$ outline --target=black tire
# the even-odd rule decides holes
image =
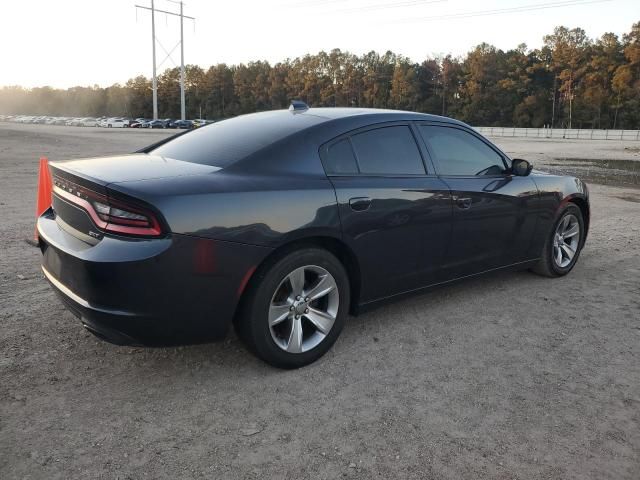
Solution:
[[[573,204],[568,204],[559,213],[548,235],[538,264],[533,267],[532,271],[540,275],[553,278],[563,276],[569,273],[575,265],[580,255],[584,242],[585,235],[584,220],[580,208]],[[562,267],[557,264],[553,257],[553,247],[555,234],[558,226],[567,215],[572,215],[577,218],[579,226],[579,237],[577,249],[574,256],[568,265]]]
[[[330,252],[316,247],[304,247],[279,256],[257,270],[245,293],[235,325],[238,334],[252,352],[267,363],[278,368],[291,369],[302,367],[316,361],[330,349],[343,329],[349,308],[350,296],[349,280],[343,264]],[[269,325],[269,310],[272,299],[285,278],[296,269],[308,266],[318,266],[329,272],[335,281],[339,298],[339,302],[336,317],[332,327],[321,342],[309,350],[298,353],[291,353],[278,346],[272,335]]]

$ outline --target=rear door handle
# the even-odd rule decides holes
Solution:
[[[468,209],[470,208],[472,203],[472,199],[467,197],[458,197],[457,199],[456,197],[456,202],[457,206],[461,209]]]
[[[349,200],[349,204],[352,210],[357,211],[365,211],[370,207],[371,203],[371,199],[368,197],[354,197]]]

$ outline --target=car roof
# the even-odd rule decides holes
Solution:
[[[373,116],[395,118],[413,118],[425,120],[433,120],[460,123],[455,120],[446,117],[442,117],[435,115],[400,110],[350,107],[318,107],[300,111],[282,110],[280,112],[296,115],[309,115],[314,116],[328,120],[332,120],[364,115],[369,116]]]
[[[344,133],[366,126],[395,121],[434,121],[463,125],[463,123],[452,119],[426,114],[412,112],[363,108],[307,108],[295,110],[275,110],[244,115],[207,125],[192,132],[185,136],[180,136],[150,147],[145,152],[167,157],[225,168],[239,161],[250,157],[268,147],[279,148],[291,151],[293,146],[300,143],[296,140],[301,134],[305,136],[303,143],[317,150],[319,145]]]
[[[451,124],[468,127],[466,124],[455,119],[429,114],[406,111],[386,109],[337,107],[323,107],[319,108],[310,108],[303,110],[283,110],[268,112],[273,115],[271,121],[276,123],[280,122],[284,125],[288,125],[291,130],[287,136],[292,136],[303,131],[316,134],[316,140],[322,144],[328,137],[341,135],[349,131],[377,124],[400,121],[427,121]]]
[[[303,127],[343,119],[367,117],[375,122],[379,122],[399,120],[412,120],[435,121],[464,125],[464,123],[451,118],[436,115],[399,110],[351,107],[315,107],[302,110],[274,110],[243,115],[235,118],[245,118],[247,123],[260,123],[268,118],[269,122],[279,122],[290,125],[293,133]],[[307,121],[295,121],[295,118],[305,119]]]

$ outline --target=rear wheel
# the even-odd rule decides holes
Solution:
[[[542,256],[539,262],[532,270],[539,274],[550,277],[556,277],[565,275],[570,272],[575,265],[577,261],[583,245],[584,233],[584,222],[581,211],[575,204],[570,204],[562,210],[549,234],[543,250]]]
[[[349,281],[345,269],[337,258],[327,251],[315,247],[297,250],[275,260],[257,272],[247,293],[240,316],[236,325],[239,335],[252,351],[269,364],[282,368],[297,368],[313,362],[326,353],[337,339],[344,325],[350,299]]]

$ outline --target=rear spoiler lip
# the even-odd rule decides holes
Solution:
[[[53,161],[49,163],[50,170],[52,175],[56,175],[90,189],[106,195],[108,186],[112,182],[107,182],[90,176],[69,168],[65,168],[65,161]]]

